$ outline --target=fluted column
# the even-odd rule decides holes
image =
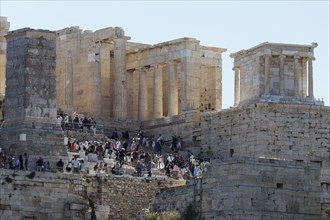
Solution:
[[[294,56],[294,94],[295,96],[299,96],[299,78],[300,80],[299,73],[299,61],[300,57],[298,56]]]
[[[313,57],[309,57],[308,60],[308,97],[314,98],[312,97],[314,97],[313,90],[313,63],[312,63],[315,58]]]
[[[120,120],[126,120],[127,118],[127,105],[126,82],[126,43],[127,39],[125,38],[120,38],[112,40],[114,41],[114,62],[115,66],[114,81],[114,97],[113,114],[115,119]]]
[[[138,121],[139,119],[139,98],[140,90],[140,74],[141,70],[142,69],[138,68],[133,71],[132,80],[132,117],[134,121]]]
[[[279,69],[279,84],[280,94],[281,96],[285,96],[285,90],[284,85],[285,87],[284,80],[284,60],[286,56],[284,55],[280,55],[279,58],[280,63],[279,61],[280,68]]]
[[[140,71],[139,84],[139,114],[139,120],[142,121],[147,120],[148,111],[147,106],[147,84],[146,69],[144,68]]]
[[[153,105],[153,118],[159,118],[163,116],[163,79],[162,75],[163,71],[163,64],[159,64],[155,67],[154,76],[154,83],[153,90],[154,88]]]
[[[169,83],[168,92],[168,115],[170,116],[177,115],[178,113],[178,91],[177,76],[177,72],[176,63],[172,61],[168,63],[168,85]]]
[[[270,54],[266,54],[265,57],[265,95],[270,95],[270,59],[271,55]]]
[[[305,58],[302,58],[302,81],[301,79],[302,83],[302,96],[305,97],[307,96],[307,58],[303,57]]]
[[[222,108],[222,68],[220,66],[216,66],[215,68],[214,66],[215,82],[215,110],[220,111]]]
[[[95,49],[95,60],[92,64],[92,80],[91,78],[92,87],[91,92],[92,90],[91,99],[91,111],[93,114],[93,116],[100,116],[102,112],[102,100],[101,73],[101,61],[100,57],[101,49],[101,45],[97,45]]]
[[[237,66],[234,67],[235,74],[235,78],[234,83],[235,83],[234,98],[234,106],[238,106],[240,101],[240,68]]]

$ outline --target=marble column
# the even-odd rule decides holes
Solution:
[[[265,54],[265,95],[270,95],[270,59],[271,55],[269,54]]]
[[[1,23],[0,26],[0,99],[4,97],[5,93],[5,89],[6,71],[6,50],[7,46],[6,39],[5,37],[9,29],[10,25],[10,23],[8,22],[6,17],[1,17],[0,22]],[[0,111],[0,115],[2,114]]]
[[[170,116],[177,115],[178,113],[178,92],[177,73],[177,64],[173,61],[172,61],[168,63],[167,67],[168,71],[167,70],[168,76],[168,100],[168,115]]]
[[[139,121],[143,121],[147,120],[148,113],[147,104],[147,84],[146,69],[144,68],[140,71],[139,84],[139,101],[138,105],[139,111]]]
[[[302,83],[302,96],[305,97],[307,96],[307,58],[305,57],[303,58],[302,59],[302,81],[301,79]]]
[[[154,88],[153,105],[153,118],[159,118],[163,116],[163,76],[162,78],[163,70],[163,64],[159,64],[154,67],[155,68],[154,75],[153,80],[154,78],[154,83],[153,90]]]
[[[111,101],[110,97],[112,97],[111,94],[111,84],[110,86],[111,80],[110,81],[111,72],[110,51],[110,43],[106,42],[108,43],[101,43],[100,54],[100,75],[101,79],[100,84],[101,99],[101,103],[99,103],[101,106],[101,115],[104,116],[111,117],[110,113],[111,109],[110,105]]]
[[[215,110],[220,111],[222,108],[222,68],[220,66],[216,66],[215,68],[214,66],[215,82]]]
[[[92,75],[92,79],[91,81],[92,85],[92,89],[91,90],[92,92],[91,97],[92,95],[91,108],[91,112],[93,112],[93,116],[101,116],[102,110],[102,105],[101,107],[102,100],[101,73],[101,68],[100,51],[101,53],[100,45],[97,45],[96,49],[95,47],[95,60],[92,65],[93,65]]]
[[[235,73],[235,77],[234,84],[235,82],[234,98],[234,106],[238,106],[240,101],[240,68],[239,66],[235,66],[234,69]]]
[[[65,111],[68,112],[72,113],[73,99],[73,69],[72,54],[71,50],[67,50],[66,52],[65,61],[65,84]]]
[[[194,57],[188,56],[190,57],[185,57],[181,59],[180,60],[180,64],[181,68],[180,73],[180,94],[179,96],[181,101],[181,105],[179,108],[181,112],[184,111],[194,110],[199,109],[200,105],[200,57]]]
[[[138,68],[133,71],[132,80],[132,117],[133,121],[138,121],[139,119],[139,103],[140,83],[140,72],[143,71],[139,68]]]
[[[308,97],[313,98],[314,98],[313,89],[313,65],[312,63],[314,59],[315,61],[315,58],[313,57],[309,57],[308,60]]]
[[[280,96],[285,96],[285,92],[284,75],[284,60],[286,56],[284,55],[280,55],[279,58],[279,66],[280,64],[279,71],[279,82]]]
[[[114,62],[115,66],[114,77],[114,98],[113,113],[114,119],[121,120],[126,120],[127,118],[127,108],[126,85],[126,43],[127,39],[125,38],[123,38],[113,39],[114,43]]]
[[[300,76],[299,72],[300,74],[299,67],[299,61],[300,57],[298,56],[294,56],[294,96],[299,96],[299,81],[300,77],[298,76]]]

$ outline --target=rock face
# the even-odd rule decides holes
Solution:
[[[64,136],[61,127],[57,124],[56,119],[57,112],[56,108],[55,63],[55,33],[49,31],[26,29],[22,29],[13,32],[9,32],[7,36],[7,54],[6,83],[6,100],[4,105],[5,113],[4,117],[5,121],[2,126],[0,139],[1,145],[9,154],[18,155],[26,153],[29,155],[29,167],[34,169],[36,158],[40,156],[52,163],[56,161],[61,157],[67,156],[66,148],[64,146]]]

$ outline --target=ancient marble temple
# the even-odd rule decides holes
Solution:
[[[146,121],[166,116],[177,115],[184,111],[195,110],[206,111],[221,110],[222,88],[222,54],[227,49],[201,46],[198,40],[191,38],[184,38],[153,45],[149,45],[129,42],[130,37],[125,36],[123,29],[117,27],[102,29],[94,32],[90,31],[83,31],[76,26],[57,31],[56,46],[56,63],[58,102],[58,107],[67,112],[85,113],[95,116],[111,117],[117,120]]]
[[[258,101],[271,102],[293,103],[304,102],[309,102],[315,104],[323,104],[314,100],[313,85],[313,70],[314,50],[317,46],[316,42],[309,45],[283,44],[266,42],[249,49],[239,51],[230,55],[234,59],[235,83],[235,98],[234,105],[236,106]]]

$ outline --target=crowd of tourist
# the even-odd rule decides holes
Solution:
[[[11,154],[7,155],[5,151],[1,148],[0,149],[0,168],[14,169],[17,170],[28,170],[28,157],[27,153],[21,154],[17,157],[16,158]]]
[[[128,130],[122,132],[121,139],[116,128],[112,134],[109,141],[105,142],[101,141],[86,141],[80,142],[74,139],[68,141],[67,150],[75,155],[64,167],[63,161],[59,161],[58,169],[67,172],[79,173],[89,171],[85,169],[86,161],[95,163],[91,172],[100,173],[110,173],[120,175],[124,173],[123,165],[135,169],[135,175],[140,177],[145,175],[152,176],[152,170],[156,170],[161,171],[168,176],[179,179],[185,179],[200,175],[200,161],[196,159],[191,151],[185,159],[179,152],[182,148],[183,143],[181,138],[177,136],[173,136],[170,145],[165,145],[162,135],[160,133],[157,137],[154,135],[147,135],[142,131],[138,132],[136,136],[130,139]],[[168,153],[162,154],[164,146]]]
[[[74,138],[69,139],[67,145],[67,150],[72,157],[67,163],[60,159],[53,168],[51,163],[46,161],[41,157],[38,158],[34,165],[30,165],[31,169],[33,166],[38,171],[55,171],[77,174],[82,173],[109,174],[120,175],[127,173],[140,177],[146,176],[151,177],[154,171],[167,176],[178,179],[187,179],[200,176],[204,166],[209,162],[200,160],[191,152],[185,152],[183,140],[180,136],[173,135],[170,141],[164,141],[162,134],[155,135],[151,134],[147,134],[142,131],[140,131],[131,138],[128,129],[120,133],[115,128],[107,141],[100,141],[96,140],[90,141],[80,141]],[[29,170],[27,153],[21,154],[16,158],[11,155],[6,155],[0,147],[0,167],[11,169],[24,170]],[[73,124],[69,125],[70,121],[69,115],[58,112],[58,120],[65,130],[70,127],[77,130],[89,129],[93,130],[91,123],[95,125],[96,123],[93,118],[81,117],[76,116],[73,120]],[[127,172],[132,170],[135,172]]]
[[[60,126],[61,124],[62,129],[65,130],[74,130],[83,132],[85,130],[92,131],[95,135],[96,133],[96,122],[93,117],[81,116],[83,115],[80,116],[77,114],[76,113],[74,117],[72,117],[68,114],[65,114],[60,108],[57,113],[57,121]]]

